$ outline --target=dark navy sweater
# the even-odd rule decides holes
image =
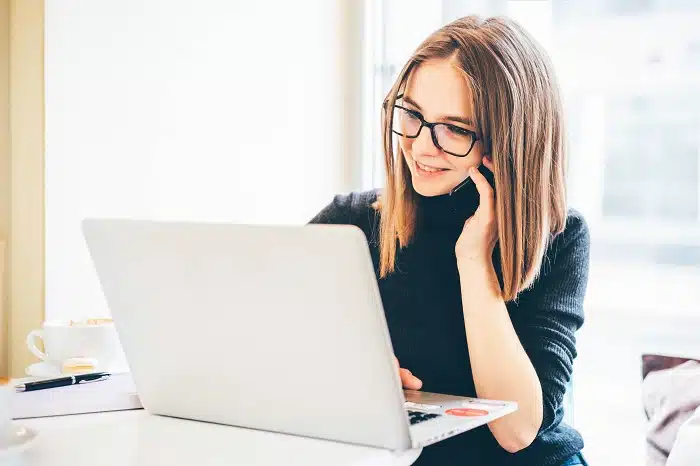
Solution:
[[[461,290],[454,248],[465,221],[478,208],[478,195],[474,189],[466,189],[453,196],[419,197],[416,232],[411,244],[397,252],[396,272],[379,279],[379,211],[371,206],[377,199],[377,191],[335,196],[333,201],[312,219],[311,223],[350,224],[362,228],[367,238],[376,273],[394,350],[401,364],[422,380],[424,391],[477,397],[470,365],[469,352],[464,325]],[[539,278],[532,287],[521,293],[516,301],[506,303],[512,324],[539,377],[542,386],[544,414],[541,428],[533,444],[513,455],[500,447],[486,425],[425,448],[415,465],[489,465],[518,465],[537,466],[558,465],[583,448],[583,440],[578,432],[562,422],[563,400],[576,355],[575,332],[584,324],[583,305],[588,275],[589,253],[589,233],[584,219],[575,210],[569,210],[565,231],[550,240]],[[498,245],[493,256],[497,276],[501,279]]]

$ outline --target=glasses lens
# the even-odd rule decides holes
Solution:
[[[408,137],[415,137],[418,133],[421,126],[421,121],[415,114],[407,110],[395,105],[394,109],[392,130],[397,134]]]
[[[443,150],[452,154],[463,156],[469,152],[474,142],[474,134],[471,132],[456,126],[452,125],[439,124],[434,127],[437,140]]]

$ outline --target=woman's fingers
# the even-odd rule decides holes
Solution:
[[[416,377],[407,369],[401,368],[398,360],[394,354],[394,361],[399,373],[403,387],[408,389],[415,390],[419,390],[422,386],[422,381]]]
[[[415,390],[419,390],[422,386],[422,381],[413,375],[409,370],[403,368],[399,370],[403,387],[407,389]]]

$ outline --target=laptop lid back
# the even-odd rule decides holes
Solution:
[[[86,240],[144,407],[152,413],[400,450],[411,447],[400,381],[391,356],[392,349],[365,236],[356,226],[263,226],[109,219],[88,219],[82,224]]]

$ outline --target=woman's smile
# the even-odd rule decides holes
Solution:
[[[437,167],[431,165],[423,164],[414,159],[417,170],[418,175],[424,177],[435,177],[439,176],[450,169],[445,168]]]

